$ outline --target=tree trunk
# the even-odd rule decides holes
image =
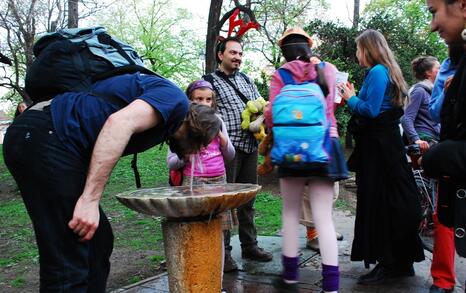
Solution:
[[[68,28],[77,28],[78,26],[78,15],[79,17],[78,8],[78,0],[68,0]]]
[[[354,0],[354,4],[353,19],[353,28],[357,29],[359,24],[360,14],[360,0]]]
[[[216,67],[215,48],[216,42],[220,31],[219,22],[223,0],[211,0],[211,3],[209,11],[208,26],[207,30],[205,60],[206,64],[205,69],[205,73],[210,73],[214,71]]]

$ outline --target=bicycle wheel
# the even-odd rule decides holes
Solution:
[[[423,244],[423,248],[431,252],[433,251],[434,224],[433,220],[434,204],[430,195],[432,194],[433,190],[432,182],[428,179],[423,177],[419,172],[415,177],[416,183],[421,196],[420,200],[422,213],[422,218],[419,227],[418,232]]]

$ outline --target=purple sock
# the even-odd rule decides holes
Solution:
[[[298,267],[299,257],[289,257],[282,255],[283,273],[282,275],[283,279],[290,281],[298,281]]]
[[[339,268],[338,266],[334,266],[322,264],[322,274],[323,278],[322,285],[322,289],[327,292],[336,291],[338,291],[339,287]]]

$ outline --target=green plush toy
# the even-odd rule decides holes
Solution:
[[[263,124],[264,118],[263,113],[268,102],[264,98],[260,97],[258,99],[249,101],[246,106],[242,114],[242,121],[241,126],[243,130],[248,130],[253,133],[255,137],[258,141],[262,141],[266,135],[264,123]]]
[[[263,124],[263,119],[262,115],[268,102],[264,98],[260,97],[258,99],[249,101],[246,106],[246,107],[242,113],[242,121],[241,126],[243,130],[248,130],[254,133],[262,132],[261,128],[260,126],[264,127]],[[253,124],[253,122],[260,118],[260,123]],[[251,130],[251,124],[253,125]]]

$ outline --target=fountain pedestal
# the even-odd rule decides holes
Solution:
[[[171,293],[204,292],[221,292],[221,252],[222,242],[221,220],[217,215],[222,212],[240,206],[253,199],[261,187],[253,184],[222,184],[220,185],[211,185],[195,186],[192,191],[186,186],[145,189],[120,194],[116,196],[120,202],[132,209],[149,215],[166,217],[162,224],[165,252],[169,282],[169,289]]]

